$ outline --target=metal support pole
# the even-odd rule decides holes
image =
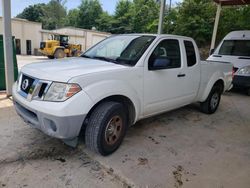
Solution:
[[[3,14],[3,35],[4,51],[5,69],[6,87],[6,92],[7,96],[11,96],[12,94],[12,86],[14,82],[14,74],[13,55],[12,34],[11,27],[11,0],[2,0]]]
[[[210,51],[214,49],[215,48],[215,44],[217,33],[220,16],[221,10],[221,4],[217,4],[217,10],[215,20],[213,32],[211,44],[210,49]]]
[[[169,14],[171,12],[172,4],[172,0],[170,0],[169,9]]]
[[[162,34],[163,28],[163,22],[164,18],[165,8],[166,0],[161,0],[160,14],[159,17],[158,32],[158,34]]]

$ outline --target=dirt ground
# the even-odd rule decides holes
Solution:
[[[82,138],[76,150],[65,145],[59,140],[49,137],[25,124],[16,114],[10,99],[6,99],[4,95],[0,95],[0,187],[112,187],[173,188],[249,188],[250,180],[250,97],[239,91],[235,91],[224,94],[218,111],[212,115],[206,115],[199,112],[198,104],[191,105],[151,118],[141,121],[129,129],[122,145],[115,153],[107,157],[101,157],[86,149]]]

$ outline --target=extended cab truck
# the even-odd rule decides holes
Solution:
[[[202,111],[209,114],[214,113],[218,107],[222,93],[229,88],[232,80],[232,65],[228,63],[201,62],[196,44],[193,39],[187,37],[170,35],[129,34],[131,35],[119,35],[110,37],[99,43],[84,53],[81,57],[32,64],[22,67],[18,81],[13,86],[13,100],[17,113],[32,126],[53,137],[59,138],[70,145],[76,145],[80,131],[85,129],[85,140],[87,147],[103,155],[111,154],[119,147],[129,126],[141,119],[165,112],[195,102],[200,102]]]
[[[241,31],[235,31],[231,32],[225,36],[225,37],[221,42],[216,49],[213,54],[212,53],[208,59],[208,60],[219,61],[224,61],[233,63],[234,69],[233,86],[238,87],[245,89],[248,95],[250,96],[250,30],[243,30]]]

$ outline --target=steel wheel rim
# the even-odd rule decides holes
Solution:
[[[211,100],[210,104],[212,109],[215,109],[217,106],[219,102],[219,94],[218,93],[214,93],[211,99]]]
[[[122,129],[123,124],[122,122],[122,118],[119,116],[113,116],[108,123],[105,130],[105,140],[108,145],[112,145],[115,144],[120,137]]]

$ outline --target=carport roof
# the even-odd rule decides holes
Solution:
[[[250,4],[250,0],[214,0],[214,2],[215,2],[222,5],[222,6],[233,5],[245,5]]]

